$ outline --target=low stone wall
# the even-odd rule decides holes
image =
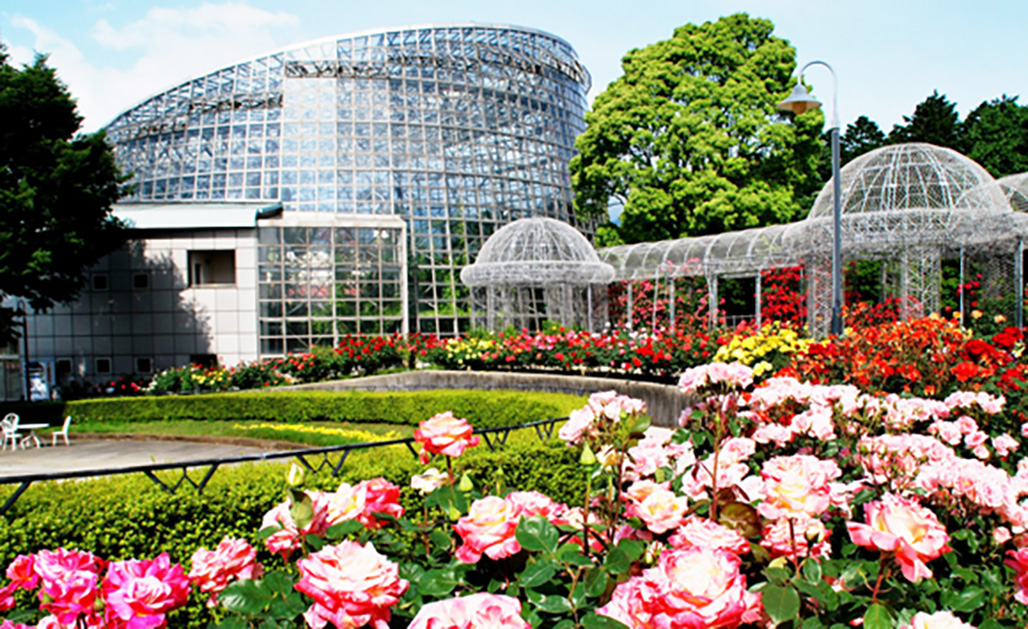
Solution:
[[[340,391],[353,390],[376,391],[404,391],[446,389],[520,390],[564,393],[586,396],[594,392],[610,390],[645,401],[654,425],[669,427],[675,427],[687,400],[676,386],[653,383],[593,377],[524,373],[424,370],[372,376],[368,377],[274,388],[264,390],[303,390],[307,389]]]

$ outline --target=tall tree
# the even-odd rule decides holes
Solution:
[[[844,164],[863,154],[886,145],[886,135],[877,124],[866,116],[862,115],[852,123],[847,125],[845,132],[840,139],[840,162]]]
[[[35,310],[45,310],[57,303],[73,302],[81,288],[85,269],[125,243],[125,231],[110,215],[111,206],[120,196],[119,185],[123,180],[102,132],[86,135],[77,135],[82,120],[72,97],[41,55],[31,64],[17,69],[10,64],[5,47],[0,43],[0,215],[0,296],[24,297]],[[4,310],[0,312],[0,338],[11,340],[14,312]]]
[[[1028,106],[1017,104],[1017,98],[1004,95],[1000,98],[985,102],[969,113],[962,125],[962,151],[983,166],[995,177],[999,177],[1028,171]]]
[[[961,127],[955,104],[948,101],[945,95],[940,95],[936,89],[933,94],[917,105],[912,116],[904,116],[905,125],[895,125],[888,137],[888,143],[893,144],[911,142],[924,142],[961,151],[960,143]]]
[[[586,117],[587,129],[575,142],[579,153],[570,163],[577,212],[584,218],[605,219],[610,198],[623,204],[619,234],[626,242],[675,238],[789,221],[801,211],[797,198],[809,195],[822,185],[816,169],[821,156],[819,135],[824,116],[817,110],[790,120],[776,111],[776,104],[788,94],[795,65],[795,51],[785,40],[772,35],[772,22],[738,13],[700,26],[689,24],[676,29],[673,38],[627,53],[622,62],[624,74],[598,96]]]

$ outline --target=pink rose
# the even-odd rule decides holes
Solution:
[[[315,603],[305,616],[312,627],[324,627],[328,622],[340,629],[348,629],[369,625],[379,629],[387,629],[391,613],[390,608],[397,603],[410,584],[399,576],[398,565],[377,552],[372,544],[363,545],[346,539],[337,545],[326,546],[298,562],[301,578],[294,588],[314,599]]]
[[[0,629],[37,629],[29,625],[23,624],[4,619],[0,624]]]
[[[277,527],[279,530],[264,540],[269,552],[281,554],[284,560],[288,560],[290,555],[301,547],[301,540],[308,535],[322,535],[328,528],[329,505],[327,497],[323,492],[312,491],[307,493],[311,498],[314,513],[312,519],[302,529],[298,529],[293,519],[290,511],[291,503],[287,501],[278,505],[265,514],[262,520],[261,528]]]
[[[6,576],[20,587],[29,590],[34,589],[38,584],[39,578],[34,569],[35,561],[33,555],[19,555],[11,562],[6,571]]]
[[[427,464],[432,454],[441,454],[451,457],[460,457],[467,448],[478,445],[481,439],[473,434],[473,429],[466,419],[455,418],[452,412],[448,411],[436,415],[427,420],[421,422],[414,433],[415,440],[422,446],[420,458],[422,464]]]
[[[499,559],[513,555],[521,551],[521,545],[516,541],[515,533],[520,519],[518,507],[509,501],[495,496],[487,496],[472,502],[467,515],[460,518],[453,528],[464,542],[454,555],[463,563],[477,563],[483,553],[492,559]]]
[[[933,614],[922,612],[916,613],[912,619],[910,624],[902,626],[900,629],[976,629],[973,625],[965,623],[948,611],[940,611]]]
[[[166,626],[166,613],[185,605],[188,600],[190,585],[180,564],[172,564],[167,553],[162,553],[152,560],[131,560],[112,562],[102,586],[105,605],[104,611],[109,625],[131,629],[147,629]]]
[[[507,502],[514,506],[517,514],[524,517],[541,516],[552,522],[562,517],[569,507],[565,505],[554,501],[540,492],[532,491],[516,491],[509,494],[504,498]]]
[[[1015,571],[1015,584],[1017,587],[1015,594],[1015,599],[1024,604],[1028,605],[1028,548],[1024,548],[1014,551],[1007,551],[1008,558],[1004,563]]]
[[[44,595],[50,600],[41,604],[42,609],[54,615],[61,624],[72,624],[79,615],[90,616],[94,613],[94,604],[99,595],[100,573],[105,562],[88,552],[60,548],[55,551],[41,550],[35,555],[34,570],[41,580],[40,599],[45,600]]]
[[[750,552],[749,542],[738,532],[706,518],[692,516],[670,537],[669,542],[672,547],[682,549],[692,547],[698,547],[723,550],[740,555]]]
[[[18,588],[18,583],[13,582],[0,589],[0,611],[7,611],[11,609],[15,606],[14,594]]]
[[[996,437],[992,438],[992,443],[998,454],[1001,458],[1005,458],[1012,452],[1017,450],[1019,446],[1019,442],[1007,433],[1004,433]]]
[[[381,477],[363,481],[354,486],[342,482],[336,492],[324,495],[327,505],[326,528],[347,520],[357,519],[368,529],[375,530],[382,527],[384,522],[375,517],[374,513],[383,513],[397,518],[403,515],[405,509],[399,504],[400,492],[399,487]]]
[[[866,548],[894,552],[903,574],[910,581],[916,583],[924,577],[932,578],[933,574],[925,563],[951,550],[947,545],[949,536],[934,514],[929,510],[920,506],[916,501],[886,493],[881,500],[865,504],[866,524],[847,522],[847,528],[853,543]]]
[[[407,629],[467,629],[479,627],[486,627],[498,629],[531,629],[531,625],[521,618],[521,602],[517,599],[509,596],[486,593],[478,593],[465,596],[424,604]]]
[[[209,593],[208,607],[214,607],[217,603],[217,595],[232,581],[259,578],[263,572],[263,567],[256,560],[256,550],[244,540],[226,536],[213,551],[201,548],[194,552],[191,560],[192,568],[188,575],[189,580],[203,592]]]
[[[764,500],[757,509],[763,517],[773,520],[804,515],[815,518],[825,512],[831,506],[831,491],[830,482],[841,476],[841,471],[834,460],[823,460],[807,455],[796,455],[785,457],[775,457],[765,462],[761,470],[761,474],[764,484]]]
[[[584,438],[594,436],[594,431],[595,415],[590,405],[570,412],[568,419],[561,427],[558,431],[558,436],[570,445],[574,445],[580,443]]]
[[[410,484],[411,488],[424,495],[430,494],[437,489],[446,485],[448,476],[434,467],[426,468],[421,474],[412,476]]]
[[[737,555],[726,551],[695,547],[686,549],[665,551],[660,557],[657,566],[617,586],[609,603],[597,610],[598,614],[605,615],[621,622],[632,628],[659,627],[666,629],[691,629],[697,627],[737,627],[744,623],[760,620],[759,594],[747,592],[745,578],[739,571],[741,561]]]
[[[629,501],[626,510],[627,517],[639,517],[650,531],[658,535],[679,527],[688,508],[688,499],[682,496],[678,496],[665,486],[647,481],[637,481],[626,490],[625,494]]]

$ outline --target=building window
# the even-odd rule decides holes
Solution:
[[[147,374],[152,373],[153,369],[152,359],[147,357],[141,357],[135,359],[136,367],[136,372],[142,374]]]
[[[107,274],[100,273],[92,275],[92,286],[93,290],[100,291],[104,291],[108,290],[108,278]]]
[[[192,287],[219,285],[230,285],[235,284],[235,250],[207,250],[205,251],[188,251],[188,260],[189,284]]]
[[[145,290],[150,288],[150,273],[137,273],[133,275],[133,288],[140,290]]]
[[[110,374],[112,371],[112,364],[110,358],[96,358],[95,363],[95,370],[97,374]]]
[[[56,374],[59,376],[66,376],[71,374],[72,370],[72,363],[71,359],[64,358],[56,360]]]

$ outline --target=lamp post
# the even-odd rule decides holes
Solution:
[[[811,61],[804,65],[799,73],[797,83],[791,95],[778,105],[778,110],[789,111],[799,114],[821,107],[821,103],[813,97],[802,83],[803,73],[812,65],[819,65],[828,69],[833,79],[833,109],[829,127],[832,161],[833,201],[833,238],[832,261],[832,296],[830,332],[836,336],[841,336],[843,332],[842,308],[843,302],[842,290],[841,235],[841,190],[839,156],[839,123],[837,101],[838,81],[833,68],[824,61]]]
[[[31,391],[31,380],[29,371],[28,329],[27,324],[28,306],[26,300],[19,297],[16,303],[18,307],[18,312],[21,316],[22,320],[21,324],[23,329],[22,335],[23,349],[22,355],[23,361],[23,377],[25,389],[25,402],[32,402]]]

